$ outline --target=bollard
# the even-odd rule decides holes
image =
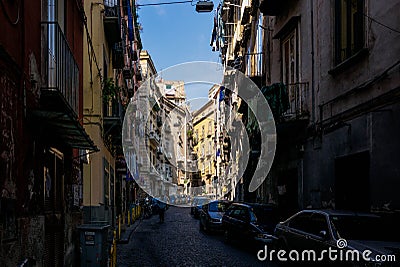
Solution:
[[[128,209],[128,218],[127,216],[128,222],[127,223],[129,228],[130,224],[130,212]]]
[[[116,232],[114,229],[113,234],[113,240],[112,245],[110,251],[110,267],[115,267],[116,265],[116,255],[117,257],[116,248]]]
[[[112,266],[116,266],[117,258],[117,253],[116,248],[117,250],[117,244],[115,239],[114,237],[113,245],[113,259]],[[114,232],[114,236],[116,235],[115,230]]]

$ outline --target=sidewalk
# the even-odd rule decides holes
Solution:
[[[116,242],[119,244],[125,244],[129,243],[130,238],[132,234],[140,224],[142,222],[142,218],[138,218],[140,219],[135,220],[135,222],[128,227],[126,227],[125,231],[121,231],[121,237],[119,241]]]

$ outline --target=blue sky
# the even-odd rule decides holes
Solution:
[[[209,61],[219,63],[219,53],[211,51],[210,41],[213,24],[214,12],[206,13],[197,13],[191,3],[185,3],[183,4],[178,4],[155,6],[146,6],[138,8],[139,21],[143,28],[141,35],[143,45],[143,49],[147,50],[151,56],[158,72],[177,64],[193,61]],[[209,86],[206,84],[207,88],[191,87],[186,90],[188,99],[207,96]],[[177,0],[137,0],[138,4],[156,3],[165,2],[171,2]],[[214,10],[219,2],[214,0]]]

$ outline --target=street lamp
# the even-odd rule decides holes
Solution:
[[[199,13],[211,12],[213,10],[214,6],[213,2],[208,0],[204,0],[206,1],[198,1],[196,5],[196,11]]]

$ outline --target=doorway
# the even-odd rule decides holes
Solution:
[[[341,209],[359,211],[370,211],[370,179],[369,175],[370,163],[370,158],[369,151],[365,152],[363,152],[341,157],[335,159],[335,194],[336,208]]]

